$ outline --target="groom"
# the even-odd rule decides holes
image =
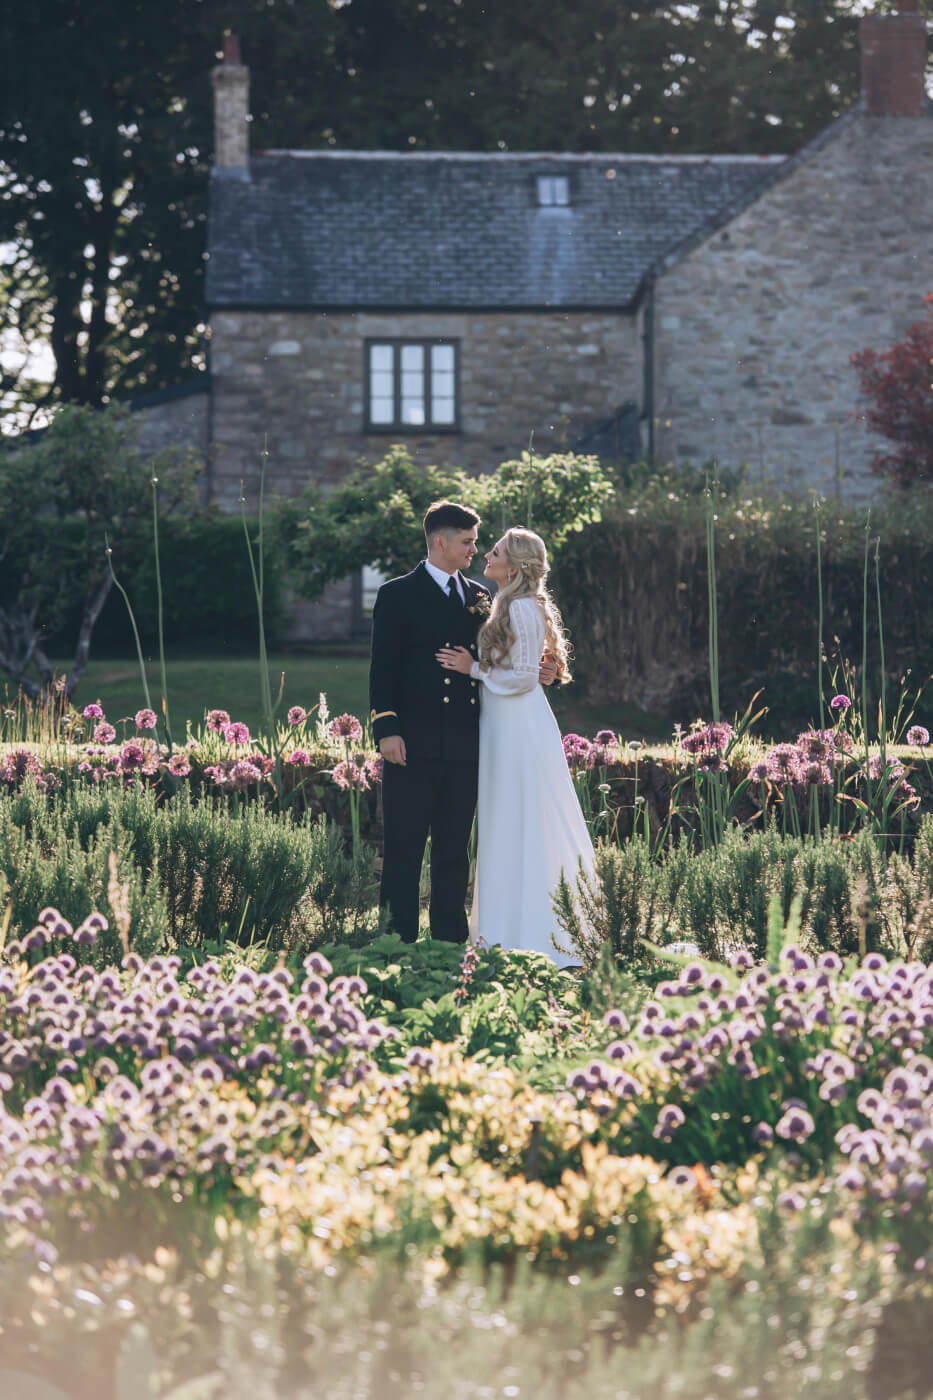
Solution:
[[[410,573],[385,583],[379,590],[373,611],[370,680],[371,723],[384,763],[382,788],[384,843],[380,904],[388,908],[393,926],[404,942],[414,942],[418,935],[420,874],[428,833],[431,837],[430,929],[434,938],[462,944],[468,936],[465,902],[469,871],[469,842],[477,796],[479,729],[479,683],[464,674],[443,671],[434,654],[442,647],[465,646],[476,656],[477,634],[491,607],[490,593],[483,585],[463,576],[474,558],[480,518],[471,508],[444,500],[432,505],[423,519],[428,557]]]

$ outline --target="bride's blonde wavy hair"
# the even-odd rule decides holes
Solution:
[[[545,627],[545,649],[557,664],[557,679],[564,683],[572,679],[569,667],[570,649],[560,614],[546,587],[549,569],[545,544],[538,535],[526,529],[516,527],[507,531],[502,539],[510,566],[516,570],[515,578],[498,590],[488,619],[479,632],[479,650],[481,665],[485,669],[506,663],[515,638],[510,619],[511,604],[517,599],[531,597],[535,599],[542,613]]]

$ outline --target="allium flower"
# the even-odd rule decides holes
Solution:
[[[135,724],[137,729],[148,730],[155,728],[157,722],[157,718],[155,713],[152,709],[144,708],[135,713]]]
[[[749,778],[755,782],[763,782],[767,780],[769,776],[768,764],[764,761],[759,761],[750,768],[749,773]]]
[[[232,722],[224,725],[222,729],[223,738],[226,742],[236,746],[245,744],[250,741],[250,733],[247,725],[242,722]]]
[[[380,754],[367,759],[365,767],[370,784],[376,784],[382,781],[384,768],[384,759]]]
[[[773,781],[780,782],[794,781],[798,779],[801,767],[801,757],[797,746],[792,744],[780,744],[773,747],[769,752],[766,758],[766,762],[769,776]]]
[[[99,703],[91,703],[86,706],[82,713],[84,718],[89,719],[103,719],[105,713]]]
[[[930,731],[921,725],[913,725],[907,732],[906,738],[908,745],[915,747],[927,747],[930,743]]]
[[[657,1121],[653,1131],[653,1136],[665,1141],[670,1139],[676,1131],[685,1121],[684,1111],[676,1105],[666,1104],[659,1111]]]
[[[287,721],[289,725],[296,726],[304,723],[307,718],[307,711],[302,707],[297,705],[290,708],[287,714]]]
[[[328,734],[331,739],[352,742],[357,742],[362,738],[363,730],[360,721],[353,715],[345,713],[332,720],[328,726]]]
[[[591,749],[589,741],[579,734],[571,733],[563,737],[563,750],[568,763],[572,767],[586,763]]]
[[[604,729],[597,732],[594,738],[594,744],[604,747],[614,747],[618,745],[618,737],[615,732],[609,729]]]
[[[753,1141],[758,1144],[764,1146],[772,1146],[774,1139],[774,1132],[770,1125],[765,1122],[759,1122],[753,1130],[752,1135]]]
[[[97,724],[92,735],[96,743],[111,744],[116,737],[116,731],[112,725],[106,722],[102,722]]]
[[[789,1107],[775,1127],[775,1132],[779,1137],[796,1142],[803,1142],[815,1132],[815,1124],[813,1118],[804,1107]]]
[[[366,764],[358,764],[352,760],[343,760],[335,766],[331,773],[334,783],[343,790],[347,790],[356,785],[362,790],[368,790],[370,786],[366,771]]]
[[[851,707],[852,703],[848,695],[842,694],[837,694],[830,702],[830,709],[835,712],[844,715]]]
[[[295,749],[289,755],[287,761],[291,766],[308,766],[311,760],[308,752],[301,749]]]
[[[191,765],[187,755],[182,752],[178,752],[171,755],[167,763],[167,770],[172,776],[179,777],[184,777],[189,775],[191,771]]]
[[[226,725],[230,724],[230,717],[229,713],[221,709],[215,709],[208,712],[206,720],[206,724],[208,729],[214,732],[221,733]]]
[[[687,753],[711,755],[724,752],[734,735],[733,727],[725,722],[717,722],[701,726],[691,733],[682,737],[680,741],[681,748]]]
[[[233,786],[239,789],[260,781],[263,775],[260,769],[253,763],[244,760],[234,763],[230,771],[230,781]]]
[[[121,746],[119,758],[120,766],[123,771],[130,771],[141,766],[145,757],[144,751],[140,744],[129,740]]]

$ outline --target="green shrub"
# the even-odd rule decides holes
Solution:
[[[225,516],[213,511],[200,511],[181,516],[167,516],[159,521],[159,539],[166,643],[173,645],[234,646],[253,645],[257,634],[256,602],[251,582],[243,523],[239,516]],[[149,648],[157,643],[157,600],[154,550],[150,531],[131,563],[118,563],[118,575],[129,594],[143,644]],[[94,652],[134,654],[134,641],[125,603],[117,591],[112,589],[94,631]],[[285,573],[281,554],[267,550],[265,565],[265,622],[269,641],[282,631],[285,605]],[[53,651],[71,646],[80,622],[80,609],[72,606],[46,645]],[[257,521],[248,521],[251,538],[255,541]]]
[[[595,966],[606,946],[623,967],[643,962],[648,955],[642,940],[661,945],[681,941],[692,943],[706,957],[721,959],[741,945],[761,960],[767,953],[769,902],[777,894],[785,920],[799,899],[802,938],[810,945],[848,955],[875,948],[900,955],[928,953],[933,943],[933,817],[922,820],[910,854],[882,856],[870,833],[864,832],[845,842],[784,838],[774,827],[749,835],[733,828],[717,847],[694,852],[685,841],[653,860],[644,844],[633,840],[619,847],[601,841],[597,847],[595,876],[579,878],[574,889],[565,881],[555,895],[555,911],[561,931],[589,969]]]
[[[45,905],[59,907],[74,923],[95,908],[111,916],[107,895],[108,853],[116,851],[121,879],[129,881],[135,945],[141,950],[171,944],[199,946],[231,939],[299,952],[322,942],[364,941],[380,931],[379,913],[375,910],[375,854],[365,846],[353,857],[339,831],[330,823],[270,814],[257,804],[245,804],[234,814],[227,807],[193,803],[186,789],[161,804],[152,789],[71,786],[51,801],[31,787],[20,797],[0,800],[0,866],[10,886],[15,927],[30,928]],[[101,944],[100,959],[114,955],[113,946]]]
[[[698,713],[709,714],[706,558],[704,500],[677,477],[660,474],[651,482],[620,493],[601,519],[567,541],[552,581],[574,641],[578,675],[593,702],[630,702],[675,714],[685,723]],[[716,500],[716,542],[721,696],[725,714],[741,713],[753,693],[763,686],[771,733],[819,718],[817,665],[818,619],[815,509],[806,500],[757,498],[734,491]],[[885,502],[871,511],[871,536],[879,538],[886,664],[893,681],[918,666],[917,682],[924,680],[933,651],[933,614],[927,604],[933,584],[933,503],[927,493]],[[860,665],[865,531],[865,512],[824,504],[821,513],[824,640],[831,658],[835,651]],[[879,698],[878,625],[872,590],[869,612],[868,711],[873,716]]]

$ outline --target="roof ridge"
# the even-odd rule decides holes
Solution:
[[[271,148],[254,151],[253,158],[400,160],[405,162],[426,161],[495,161],[540,160],[568,162],[649,163],[705,164],[710,163],[742,163],[746,164],[781,163],[794,157],[778,154],[695,154],[663,155],[634,153],[578,152],[470,152],[448,151],[406,151],[323,149],[297,150],[285,148]]]

